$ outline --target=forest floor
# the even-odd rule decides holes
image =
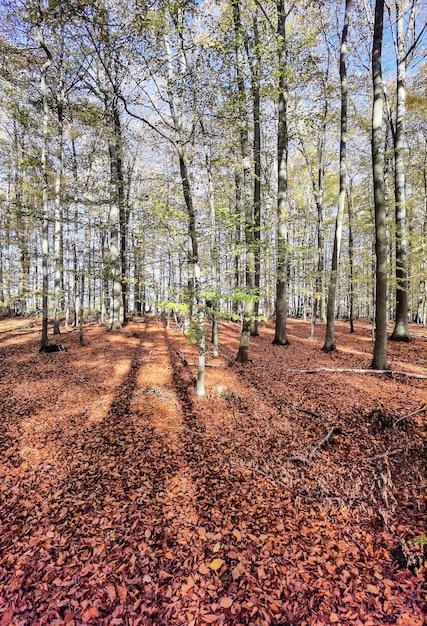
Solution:
[[[78,330],[64,329],[59,340],[68,350],[52,354],[38,353],[40,330],[30,319],[0,321],[0,626],[81,625],[201,626],[205,624],[266,626],[375,625],[422,626],[425,616],[425,562],[422,551],[426,542],[424,432],[425,380],[402,375],[397,372],[425,373],[426,357],[425,330],[412,326],[413,342],[405,344],[388,343],[392,375],[330,372],[304,373],[291,370],[318,369],[369,369],[372,349],[371,326],[358,321],[352,336],[344,322],[336,322],[337,353],[322,353],[324,326],[317,326],[317,341],[308,341],[309,323],[289,319],[289,348],[272,346],[273,324],[261,328],[259,337],[251,339],[249,364],[235,364],[240,327],[230,322],[220,323],[220,359],[208,359],[206,398],[195,395],[197,349],[182,334],[147,315],[110,334],[98,323],[84,326],[85,345],[80,347]]]

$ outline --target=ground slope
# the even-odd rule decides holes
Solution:
[[[424,568],[420,567],[425,518],[423,507],[423,422],[424,380],[395,374],[303,373],[289,370],[328,368],[341,369],[369,368],[372,346],[369,326],[359,323],[353,337],[344,324],[337,323],[338,352],[328,355],[321,352],[323,327],[317,329],[319,340],[308,342],[308,324],[289,320],[289,348],[272,346],[273,328],[268,326],[250,343],[251,364],[236,364],[238,325],[223,322],[220,328],[220,359],[208,361],[206,398],[195,397],[196,347],[149,316],[110,334],[98,324],[85,328],[85,347],[78,346],[78,331],[63,332],[61,342],[69,350],[49,355],[38,353],[38,332],[27,323],[0,328],[0,525],[0,625],[203,625],[266,625],[379,624],[422,625]],[[411,345],[389,344],[392,370],[423,374],[425,353],[420,329]]]

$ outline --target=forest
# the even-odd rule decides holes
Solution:
[[[427,537],[425,532],[427,275],[427,1],[419,0],[0,0],[0,626],[65,625],[222,626],[423,625],[426,614]]]

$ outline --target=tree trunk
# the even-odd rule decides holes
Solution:
[[[254,165],[254,201],[253,206],[254,214],[253,218],[254,222],[253,232],[254,244],[254,253],[255,259],[254,266],[254,280],[255,294],[256,298],[254,304],[254,318],[251,327],[251,336],[258,336],[259,332],[258,325],[260,289],[261,235],[261,139],[260,120],[261,100],[260,93],[261,63],[260,46],[257,15],[255,16],[253,25],[254,39],[254,49],[255,59],[251,65],[253,105],[254,134],[253,143]]]
[[[18,136],[16,121],[14,123],[14,140],[15,162],[14,184],[15,190],[16,215],[17,225],[17,233],[20,261],[20,267],[19,288],[18,297],[21,304],[21,314],[25,315],[28,307],[28,303],[30,264],[30,257],[27,220],[23,208],[22,196],[23,192],[22,179],[20,168],[20,161],[22,157],[22,152]]]
[[[389,368],[387,361],[387,249],[386,210],[384,192],[383,148],[382,126],[383,112],[384,90],[382,74],[382,52],[383,32],[384,0],[376,0],[372,56],[373,94],[372,133],[372,161],[375,211],[375,246],[376,268],[375,313],[375,339],[372,365],[373,369],[384,370]]]
[[[48,129],[48,117],[49,113],[48,102],[48,96],[46,80],[47,72],[52,62],[49,49],[46,47],[40,25],[37,25],[37,38],[40,45],[47,57],[41,68],[41,75],[40,86],[43,102],[42,141],[41,151],[42,183],[43,220],[42,227],[42,319],[41,350],[46,349],[49,344],[48,333],[48,295],[49,279],[48,275],[49,247],[48,192],[48,174],[47,151]]]
[[[396,122],[393,136],[394,144],[394,176],[395,198],[396,242],[396,305],[395,324],[391,339],[397,341],[410,341],[408,323],[408,282],[407,259],[406,212],[405,183],[405,166],[404,162],[405,144],[406,89],[405,85],[406,71],[406,49],[403,32],[404,15],[399,0],[396,4],[397,30],[397,85]]]
[[[53,334],[56,335],[60,334],[59,316],[61,307],[63,279],[62,237],[63,221],[62,196],[62,180],[63,158],[63,103],[64,97],[63,90],[63,86],[61,86],[60,94],[58,100],[57,106],[58,124],[58,153],[57,166],[55,180],[55,219],[54,242],[54,261],[55,265],[54,278],[54,327]]]
[[[350,189],[347,195],[348,221],[348,244],[349,266],[349,317],[350,333],[354,333],[354,269],[354,250],[353,227],[353,201],[352,188],[350,184]]]
[[[341,112],[340,150],[339,161],[339,191],[338,208],[336,220],[330,280],[328,293],[327,310],[327,321],[325,341],[323,348],[324,352],[331,352],[336,350],[334,331],[335,309],[336,294],[343,222],[346,193],[346,167],[347,145],[347,41],[350,13],[350,8],[353,0],[345,0],[344,24],[342,29],[340,55]]]
[[[108,145],[110,164],[110,204],[109,217],[110,239],[110,271],[112,287],[110,298],[110,311],[108,329],[120,329],[124,318],[123,299],[123,282],[121,257],[120,234],[121,218],[122,214],[123,182],[121,147],[117,134],[117,125],[119,121],[117,106],[114,96],[108,92],[105,99],[105,107],[109,122],[110,134]]]
[[[84,319],[83,315],[84,311],[84,270],[83,267],[80,276],[80,284],[79,289],[80,293],[79,302],[79,343],[82,347],[84,344],[84,335],[83,333]]]
[[[277,267],[276,290],[276,312],[275,335],[273,344],[285,346],[289,344],[286,325],[287,319],[287,224],[288,196],[288,130],[287,126],[288,90],[286,76],[287,67],[286,54],[286,17],[284,0],[277,0],[277,17],[278,21],[277,42],[279,73],[278,129],[277,141],[278,167],[277,225]]]
[[[238,167],[235,167],[235,211],[234,215],[235,225],[235,243],[234,266],[234,291],[240,291],[241,285],[241,272],[240,261],[241,253],[240,248],[242,240],[242,227],[241,229],[242,221],[242,177]],[[233,303],[232,310],[234,314],[239,315],[241,314],[241,308],[239,298],[234,298]]]
[[[248,361],[249,342],[254,310],[255,281],[254,277],[255,271],[254,235],[253,200],[251,192],[251,166],[249,136],[249,132],[246,111],[246,93],[243,74],[240,40],[242,35],[242,31],[239,0],[232,0],[234,26],[235,32],[236,76],[237,81],[240,141],[243,175],[243,187],[244,223],[246,254],[245,279],[246,285],[246,300],[244,304],[244,312],[238,353],[235,361],[243,363]]]

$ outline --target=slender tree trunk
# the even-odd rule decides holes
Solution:
[[[251,336],[258,336],[259,333],[258,326],[260,287],[261,255],[261,133],[260,122],[261,100],[260,90],[261,70],[261,63],[260,46],[257,15],[255,16],[253,25],[254,39],[254,47],[255,61],[251,64],[252,82],[253,106],[254,134],[253,143],[254,165],[254,201],[253,205],[254,215],[254,225],[253,229],[255,265],[254,280],[255,293],[256,299],[254,303],[254,319],[251,326]]]
[[[59,317],[61,306],[62,297],[63,275],[62,242],[63,231],[62,185],[63,153],[63,86],[61,86],[61,92],[57,103],[58,111],[58,157],[55,181],[55,219],[54,242],[54,262],[55,266],[54,279],[54,327],[53,334],[56,335],[60,334],[60,328]]]
[[[9,220],[6,220],[5,227],[5,236],[4,275],[4,293],[5,311],[9,316],[11,313],[11,244],[11,228],[10,223],[11,213],[10,181],[8,181],[7,199],[7,203],[9,216]]]
[[[246,108],[246,92],[243,74],[240,43],[242,35],[242,30],[239,0],[232,0],[233,15],[235,34],[236,74],[238,93],[239,125],[243,175],[243,202],[244,208],[246,256],[245,276],[246,284],[246,299],[238,353],[235,361],[243,363],[248,362],[250,332],[254,313],[255,271],[254,234],[253,200],[251,192],[251,167],[249,133]]]
[[[386,213],[384,190],[383,149],[382,123],[383,115],[384,88],[382,74],[382,52],[384,8],[384,0],[376,0],[372,57],[373,93],[372,132],[372,161],[375,211],[375,225],[376,241],[375,246],[376,264],[375,319],[375,341],[371,368],[381,370],[389,369],[387,362],[387,246]]]
[[[82,347],[84,344],[84,335],[83,331],[84,321],[84,272],[83,267],[80,276],[80,284],[79,289],[80,293],[79,302],[79,342]]]
[[[334,331],[335,311],[336,294],[341,244],[346,192],[346,167],[347,143],[347,42],[350,13],[350,8],[353,0],[345,0],[344,24],[342,29],[340,55],[341,112],[340,150],[339,173],[339,191],[338,208],[335,227],[332,261],[332,265],[329,285],[327,307],[327,321],[325,341],[323,348],[324,352],[330,352],[336,350]]]
[[[108,326],[109,330],[121,328],[121,321],[123,314],[122,310],[123,302],[122,281],[120,255],[119,249],[120,219],[120,201],[121,195],[120,186],[120,156],[117,144],[115,131],[114,110],[113,98],[109,93],[106,98],[106,110],[110,120],[111,137],[109,139],[108,146],[110,161],[110,204],[109,217],[110,239],[110,270],[112,286],[109,321]]]
[[[197,396],[205,396],[205,390],[205,314],[201,302],[200,270],[199,261],[198,241],[197,237],[195,212],[191,187],[184,153],[183,149],[179,145],[178,149],[180,169],[183,193],[188,215],[188,233],[191,244],[190,249],[190,265],[192,268],[190,299],[195,301],[195,312],[197,320],[198,348],[198,372],[196,388],[196,392]]]
[[[15,168],[14,180],[17,227],[17,235],[20,258],[20,268],[19,289],[18,296],[21,303],[21,312],[24,316],[28,307],[29,279],[30,269],[30,258],[27,220],[23,208],[23,188],[20,167],[20,160],[22,157],[22,153],[18,135],[16,122],[14,122],[14,136]]]
[[[207,146],[206,145],[205,156],[206,168],[208,179],[208,193],[209,209],[210,231],[210,246],[211,268],[212,288],[214,293],[209,311],[211,320],[211,339],[213,346],[213,357],[217,358],[219,354],[218,316],[216,310],[218,303],[218,292],[219,288],[218,281],[218,277],[220,272],[219,263],[218,245],[216,233],[215,197],[212,173],[212,160]]]
[[[129,215],[129,210],[128,203],[125,203],[124,175],[123,170],[123,144],[120,115],[117,102],[113,100],[113,119],[115,148],[117,163],[117,196],[119,208],[120,246],[121,287],[122,296],[121,315],[121,323],[127,322],[128,296],[127,283],[125,279],[127,275],[127,239]]]
[[[424,192],[424,216],[421,234],[421,277],[420,284],[421,296],[420,303],[421,307],[420,316],[420,321],[423,327],[427,326],[427,269],[426,253],[427,251],[427,149],[424,164],[423,174]],[[426,142],[426,149],[427,147],[427,140]]]
[[[242,176],[237,166],[235,172],[235,211],[234,215],[235,223],[235,243],[234,266],[234,291],[240,291],[241,285],[241,272],[240,263],[241,253],[240,249],[242,237],[241,229],[242,215]],[[239,301],[236,297],[233,301],[232,311],[237,315],[241,315]]]
[[[277,17],[278,21],[277,42],[279,73],[278,129],[277,141],[278,165],[277,227],[277,268],[276,291],[276,303],[275,310],[276,314],[275,335],[273,344],[285,346],[289,344],[286,325],[287,319],[287,280],[288,276],[287,247],[287,221],[288,199],[288,131],[287,122],[288,100],[288,90],[286,74],[287,68],[286,39],[286,17],[284,0],[277,0]]]
[[[348,244],[349,266],[349,317],[350,333],[354,333],[354,250],[353,227],[353,197],[351,185],[350,184],[350,189],[347,195],[348,221]]]
[[[405,85],[406,73],[406,49],[403,32],[404,22],[403,9],[399,0],[396,4],[397,28],[397,86],[396,119],[394,137],[394,176],[395,198],[396,240],[396,305],[395,324],[391,339],[397,341],[410,341],[408,323],[408,282],[407,259],[406,212],[405,183],[405,166],[404,162],[405,140],[406,89]]]
[[[47,84],[46,82],[47,72],[52,62],[50,51],[46,47],[40,25],[37,25],[37,38],[41,48],[43,49],[47,57],[41,68],[41,75],[40,86],[43,102],[42,141],[41,151],[42,183],[43,220],[42,227],[42,321],[41,350],[46,349],[49,344],[48,333],[48,296],[49,278],[48,274],[49,248],[49,230],[48,207],[48,171],[47,152],[48,130],[48,117],[49,113]]]

